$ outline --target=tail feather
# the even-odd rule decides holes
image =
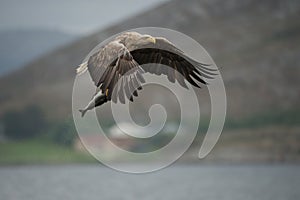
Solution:
[[[85,72],[86,70],[87,72],[87,63],[89,62],[82,62],[84,63],[80,64],[76,70],[76,73],[80,75],[81,74]]]

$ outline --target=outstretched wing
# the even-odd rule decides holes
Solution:
[[[157,37],[155,43],[142,46],[137,49],[130,51],[133,57],[140,65],[153,63],[166,65],[170,68],[163,68],[159,65],[150,65],[143,68],[147,72],[153,73],[158,75],[163,74],[167,75],[169,81],[173,83],[177,80],[180,85],[187,88],[184,78],[190,83],[196,87],[200,87],[199,82],[203,84],[208,84],[203,78],[211,79],[215,75],[216,70],[209,68],[207,64],[200,63],[186,56],[183,51],[179,49],[165,38]]]
[[[141,83],[145,82],[142,74],[145,72],[143,70],[135,60],[127,60],[123,58],[119,58],[111,64],[105,71],[104,74],[99,81],[101,91],[106,94],[108,100],[112,100],[115,104],[119,98],[121,103],[125,103],[125,98],[126,98],[133,102],[133,96],[138,96],[137,90],[142,90]]]
[[[141,82],[144,82],[143,75],[142,77],[143,70],[135,60],[128,60],[118,56],[124,54],[124,51],[128,51],[125,46],[117,41],[114,41],[106,45],[103,49],[102,49],[89,58],[88,63],[88,70],[95,84],[98,88],[98,93],[100,89],[101,91],[106,94],[108,100],[113,100],[116,104],[118,97],[121,103],[125,103],[125,97],[132,101],[133,101],[133,95],[137,96],[137,90],[141,89]]]
[[[118,57],[118,52],[125,48],[125,46],[121,44],[116,41],[112,41],[105,46],[90,57],[88,61],[87,67],[91,77],[97,87],[101,84],[100,79],[104,76],[108,74],[104,74],[107,70]]]

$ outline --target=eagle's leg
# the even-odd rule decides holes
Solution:
[[[79,110],[81,113],[82,118],[88,110],[92,110],[94,108],[101,105],[106,102],[107,102],[107,97],[106,95],[99,92],[98,94],[93,97],[93,98],[84,109],[81,109]]]

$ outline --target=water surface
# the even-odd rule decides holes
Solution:
[[[300,193],[299,189],[300,181],[300,170],[299,166],[285,165],[257,165],[249,166],[241,165],[237,166],[217,165],[207,165],[203,166],[195,165],[175,165],[157,172],[140,175],[121,173],[99,165],[68,165],[64,166],[28,166],[0,167],[0,197],[4,200],[56,200],[61,199],[65,200],[69,199],[76,200],[99,200],[114,199],[118,200],[149,199],[167,200],[200,199],[211,200],[215,199],[230,200],[290,200],[300,199]]]

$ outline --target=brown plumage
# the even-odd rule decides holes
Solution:
[[[126,98],[133,102],[133,96],[138,96],[137,90],[141,90],[144,82],[143,74],[147,72],[158,75],[165,74],[169,81],[173,83],[176,81],[183,87],[187,88],[184,78],[194,86],[201,88],[199,83],[206,84],[206,82],[203,78],[212,78],[215,74],[215,69],[209,68],[207,64],[200,63],[192,59],[165,38],[159,37],[153,37],[149,35],[143,35],[136,32],[125,32],[115,38],[94,54],[89,58],[88,62],[81,64],[76,72],[80,74],[88,70],[92,79],[97,87],[97,91],[90,103],[81,111],[83,117],[87,110],[89,110],[101,105],[106,102],[111,100],[116,103],[119,99],[120,103],[125,103]],[[157,65],[147,65],[142,68],[142,65],[153,63]],[[158,64],[168,65],[168,69]]]

